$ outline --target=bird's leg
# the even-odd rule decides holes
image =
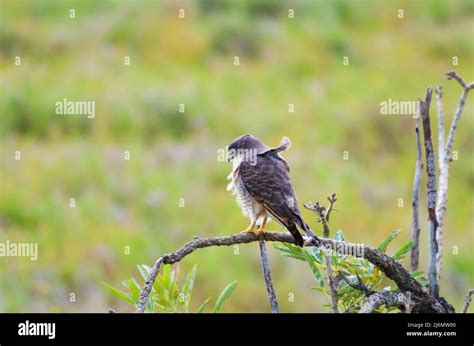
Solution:
[[[248,227],[248,228],[240,232],[242,233],[247,232],[251,232],[257,235],[257,233],[254,229],[256,224],[256,220],[252,220],[254,221],[251,221],[251,223]]]
[[[267,216],[264,216],[261,226],[258,228],[258,232],[261,233],[263,233],[265,230],[265,228],[268,218]]]

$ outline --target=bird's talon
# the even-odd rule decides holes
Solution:
[[[258,230],[255,230],[254,227],[255,227],[254,225],[250,225],[248,228],[240,232],[241,233],[252,233],[256,235],[257,237],[258,235]]]

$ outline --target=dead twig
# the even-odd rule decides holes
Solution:
[[[426,159],[427,177],[427,202],[429,221],[430,258],[429,273],[429,279],[430,293],[435,297],[439,297],[439,290],[436,266],[436,261],[438,250],[438,244],[436,238],[437,223],[436,210],[437,187],[436,174],[436,161],[431,136],[431,128],[429,111],[432,93],[432,88],[428,87],[426,94],[425,101],[420,101],[420,111],[422,118]]]
[[[466,295],[464,300],[464,304],[462,309],[462,313],[467,313],[467,311],[472,300],[471,296],[474,294],[474,289],[469,289]]]
[[[459,74],[455,71],[451,71],[446,74],[448,80],[455,79],[461,85],[463,89],[453,117],[446,144],[444,140],[445,136],[442,104],[441,97],[442,97],[441,88],[436,89],[438,116],[438,125],[439,137],[438,141],[439,149],[439,181],[438,192],[436,202],[436,210],[437,222],[436,237],[438,248],[436,262],[437,276],[439,281],[442,262],[442,245],[443,235],[444,215],[447,208],[448,194],[449,170],[453,151],[455,135],[469,91],[474,88],[474,82],[467,84]]]
[[[342,278],[351,288],[362,291],[366,297],[367,297],[375,293],[376,291],[369,289],[362,281],[362,280],[358,274],[359,273],[356,273],[356,277],[358,281],[356,284],[352,283],[350,280],[343,271],[339,270],[339,274]]]
[[[419,223],[419,197],[421,185],[422,173],[423,169],[422,158],[422,153],[420,133],[420,127],[421,123],[420,118],[420,113],[416,120],[416,139],[417,155],[416,164],[413,187],[412,218],[412,238],[414,242],[414,246],[411,252],[411,256],[410,260],[411,266],[411,271],[415,271],[418,269],[419,259],[419,238],[421,230]],[[419,106],[418,111],[419,113]]]
[[[315,204],[304,204],[305,208],[309,209],[313,211],[318,215],[317,222],[322,222],[323,226],[323,233],[324,237],[329,237],[330,233],[329,220],[330,215],[333,210],[336,211],[334,207],[335,202],[337,201],[336,194],[332,193],[328,198],[329,204],[328,209],[316,202]],[[331,262],[330,251],[327,249],[323,249],[324,259],[325,259],[326,273],[327,273],[329,290],[331,298],[331,305],[333,313],[337,313],[339,312],[337,307],[338,301],[336,285]]]
[[[273,285],[272,280],[269,264],[266,246],[264,240],[260,240],[259,243],[260,251],[260,255],[262,266],[267,294],[269,298],[272,313],[279,313],[279,308],[277,299]]]

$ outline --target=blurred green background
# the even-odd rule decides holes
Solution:
[[[338,211],[331,219],[332,230],[342,229],[348,241],[376,245],[394,229],[403,229],[391,250],[410,240],[411,202],[415,157],[414,121],[411,116],[381,116],[380,103],[389,99],[411,101],[424,96],[427,85],[443,85],[446,123],[450,123],[461,89],[456,82],[445,80],[444,73],[455,68],[467,81],[474,80],[474,2],[470,0],[436,1],[0,1],[1,157],[0,240],[39,243],[39,259],[0,257],[0,311],[99,312],[111,307],[121,311],[132,311],[99,286],[100,279],[119,287],[121,280],[139,276],[135,264],[152,264],[156,258],[177,248],[195,236],[221,236],[239,231],[249,225],[226,188],[230,164],[217,161],[217,152],[241,134],[251,133],[274,147],[283,135],[291,138],[293,145],[284,155],[292,168],[291,174],[299,202],[322,201],[332,192],[338,193]],[[474,225],[473,100],[470,96],[454,143],[459,159],[451,164],[449,198],[446,222],[441,293],[459,310],[466,290],[473,287],[474,267],[472,250]],[[223,312],[269,312],[256,243],[240,246],[238,256],[231,247],[202,249],[181,261],[181,272],[187,272],[196,262],[198,271],[191,307],[220,292],[227,283],[238,279],[238,285]],[[282,257],[271,246],[269,250],[276,292],[283,312],[326,312],[327,297],[310,289],[315,279],[306,264]],[[55,103],[64,99],[96,101],[96,117],[55,115]],[[425,179],[422,184],[421,269],[427,270]],[[307,222],[320,234],[321,228],[310,211],[302,210]],[[434,103],[432,109],[435,145],[437,136]],[[76,198],[76,208],[69,208],[69,198]],[[287,18],[289,8],[294,9],[295,18]],[[185,9],[185,19],[178,18],[180,8]],[[131,160],[124,160],[124,151],[130,151]],[[344,55],[350,58],[348,67],[342,63]],[[234,55],[240,58],[240,66],[234,66]],[[273,222],[269,230],[283,230]],[[76,294],[76,302],[69,302],[70,293]],[[21,66],[14,65],[16,56],[21,57]],[[124,56],[130,57],[130,66],[124,65]],[[185,113],[179,113],[179,104],[185,104]],[[21,160],[15,160],[15,151],[21,151]],[[343,160],[343,151],[349,151],[349,160]],[[294,104],[294,113],[288,112],[288,104]],[[70,18],[70,9],[75,9],[75,18]],[[401,8],[405,18],[397,18]]]

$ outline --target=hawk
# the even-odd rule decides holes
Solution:
[[[280,156],[280,152],[286,150],[291,144],[289,138],[283,137],[279,146],[271,149],[258,139],[250,135],[244,135],[235,139],[227,148],[228,161],[232,162],[233,168],[227,179],[232,180],[226,189],[236,195],[236,201],[245,216],[250,217],[250,225],[243,232],[253,232],[256,236],[260,232],[264,232],[267,221],[273,219],[288,229],[299,246],[303,246],[303,239],[297,227],[298,226],[319,243],[318,238],[304,221],[301,215],[289,175],[290,168],[285,160]]]

